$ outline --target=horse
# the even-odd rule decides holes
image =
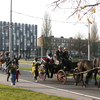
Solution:
[[[92,60],[84,60],[80,61],[77,65],[78,66],[77,69],[79,74],[75,75],[78,77],[76,77],[76,81],[75,84],[77,85],[78,84],[78,80],[81,80],[83,84],[82,83],[82,87],[86,87],[86,83],[88,85],[89,80],[92,79],[93,72],[94,74],[95,85],[99,84],[98,83],[96,77],[98,72],[98,68],[96,67],[99,67],[100,63],[100,58],[96,58]],[[86,75],[86,79],[84,84],[83,75],[84,73],[88,73]]]
[[[100,80],[99,78],[98,89],[100,89]],[[98,71],[98,75],[100,76],[100,68]]]

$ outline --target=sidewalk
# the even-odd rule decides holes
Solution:
[[[73,93],[70,92],[72,91],[67,91],[60,89],[48,86],[33,82],[27,81],[28,80],[19,79],[19,82],[16,83],[16,87],[17,87],[30,90],[38,92],[41,92],[47,94],[59,96],[64,97],[71,98],[79,100],[93,100],[91,98],[85,97],[85,96],[81,94],[81,95]],[[9,86],[11,85],[10,82],[11,81],[7,82],[6,79],[7,75],[5,74],[0,74],[0,84],[10,85]]]

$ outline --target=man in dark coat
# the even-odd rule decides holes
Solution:
[[[62,47],[60,46],[59,45],[57,52],[56,50],[56,55],[57,59],[61,65],[62,62],[63,56],[63,54]]]
[[[14,59],[16,66],[19,66],[19,60],[21,57],[21,55],[17,56],[18,55],[14,55]]]
[[[69,60],[69,57],[67,48],[64,48],[63,57],[63,66],[65,66],[67,71],[70,71],[71,67],[71,66],[70,63],[71,65],[71,60]]]

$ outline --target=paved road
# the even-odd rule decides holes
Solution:
[[[39,80],[38,83],[40,83],[40,84],[53,87],[58,88],[64,91],[67,91],[75,93],[79,95],[85,95],[83,96],[94,98],[94,100],[100,100],[100,90],[96,88],[98,87],[94,86],[93,80],[92,82],[91,80],[90,85],[85,88],[82,88],[81,83],[77,85],[79,86],[76,86],[75,87],[73,78],[69,78],[71,77],[67,78],[67,80],[66,84],[62,85],[61,83],[60,85],[56,78],[55,76],[54,78],[49,79],[51,78],[46,78],[46,80],[44,81]],[[32,74],[28,71],[21,71],[22,75],[21,78],[25,80],[32,81],[33,82]],[[31,66],[30,64],[20,64],[20,66],[28,67],[32,67]]]

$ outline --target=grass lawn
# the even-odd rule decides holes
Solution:
[[[39,92],[36,92],[24,89],[19,88],[6,85],[0,84],[0,100],[76,100],[74,99],[73,99],[62,97],[51,95],[44,94]]]

